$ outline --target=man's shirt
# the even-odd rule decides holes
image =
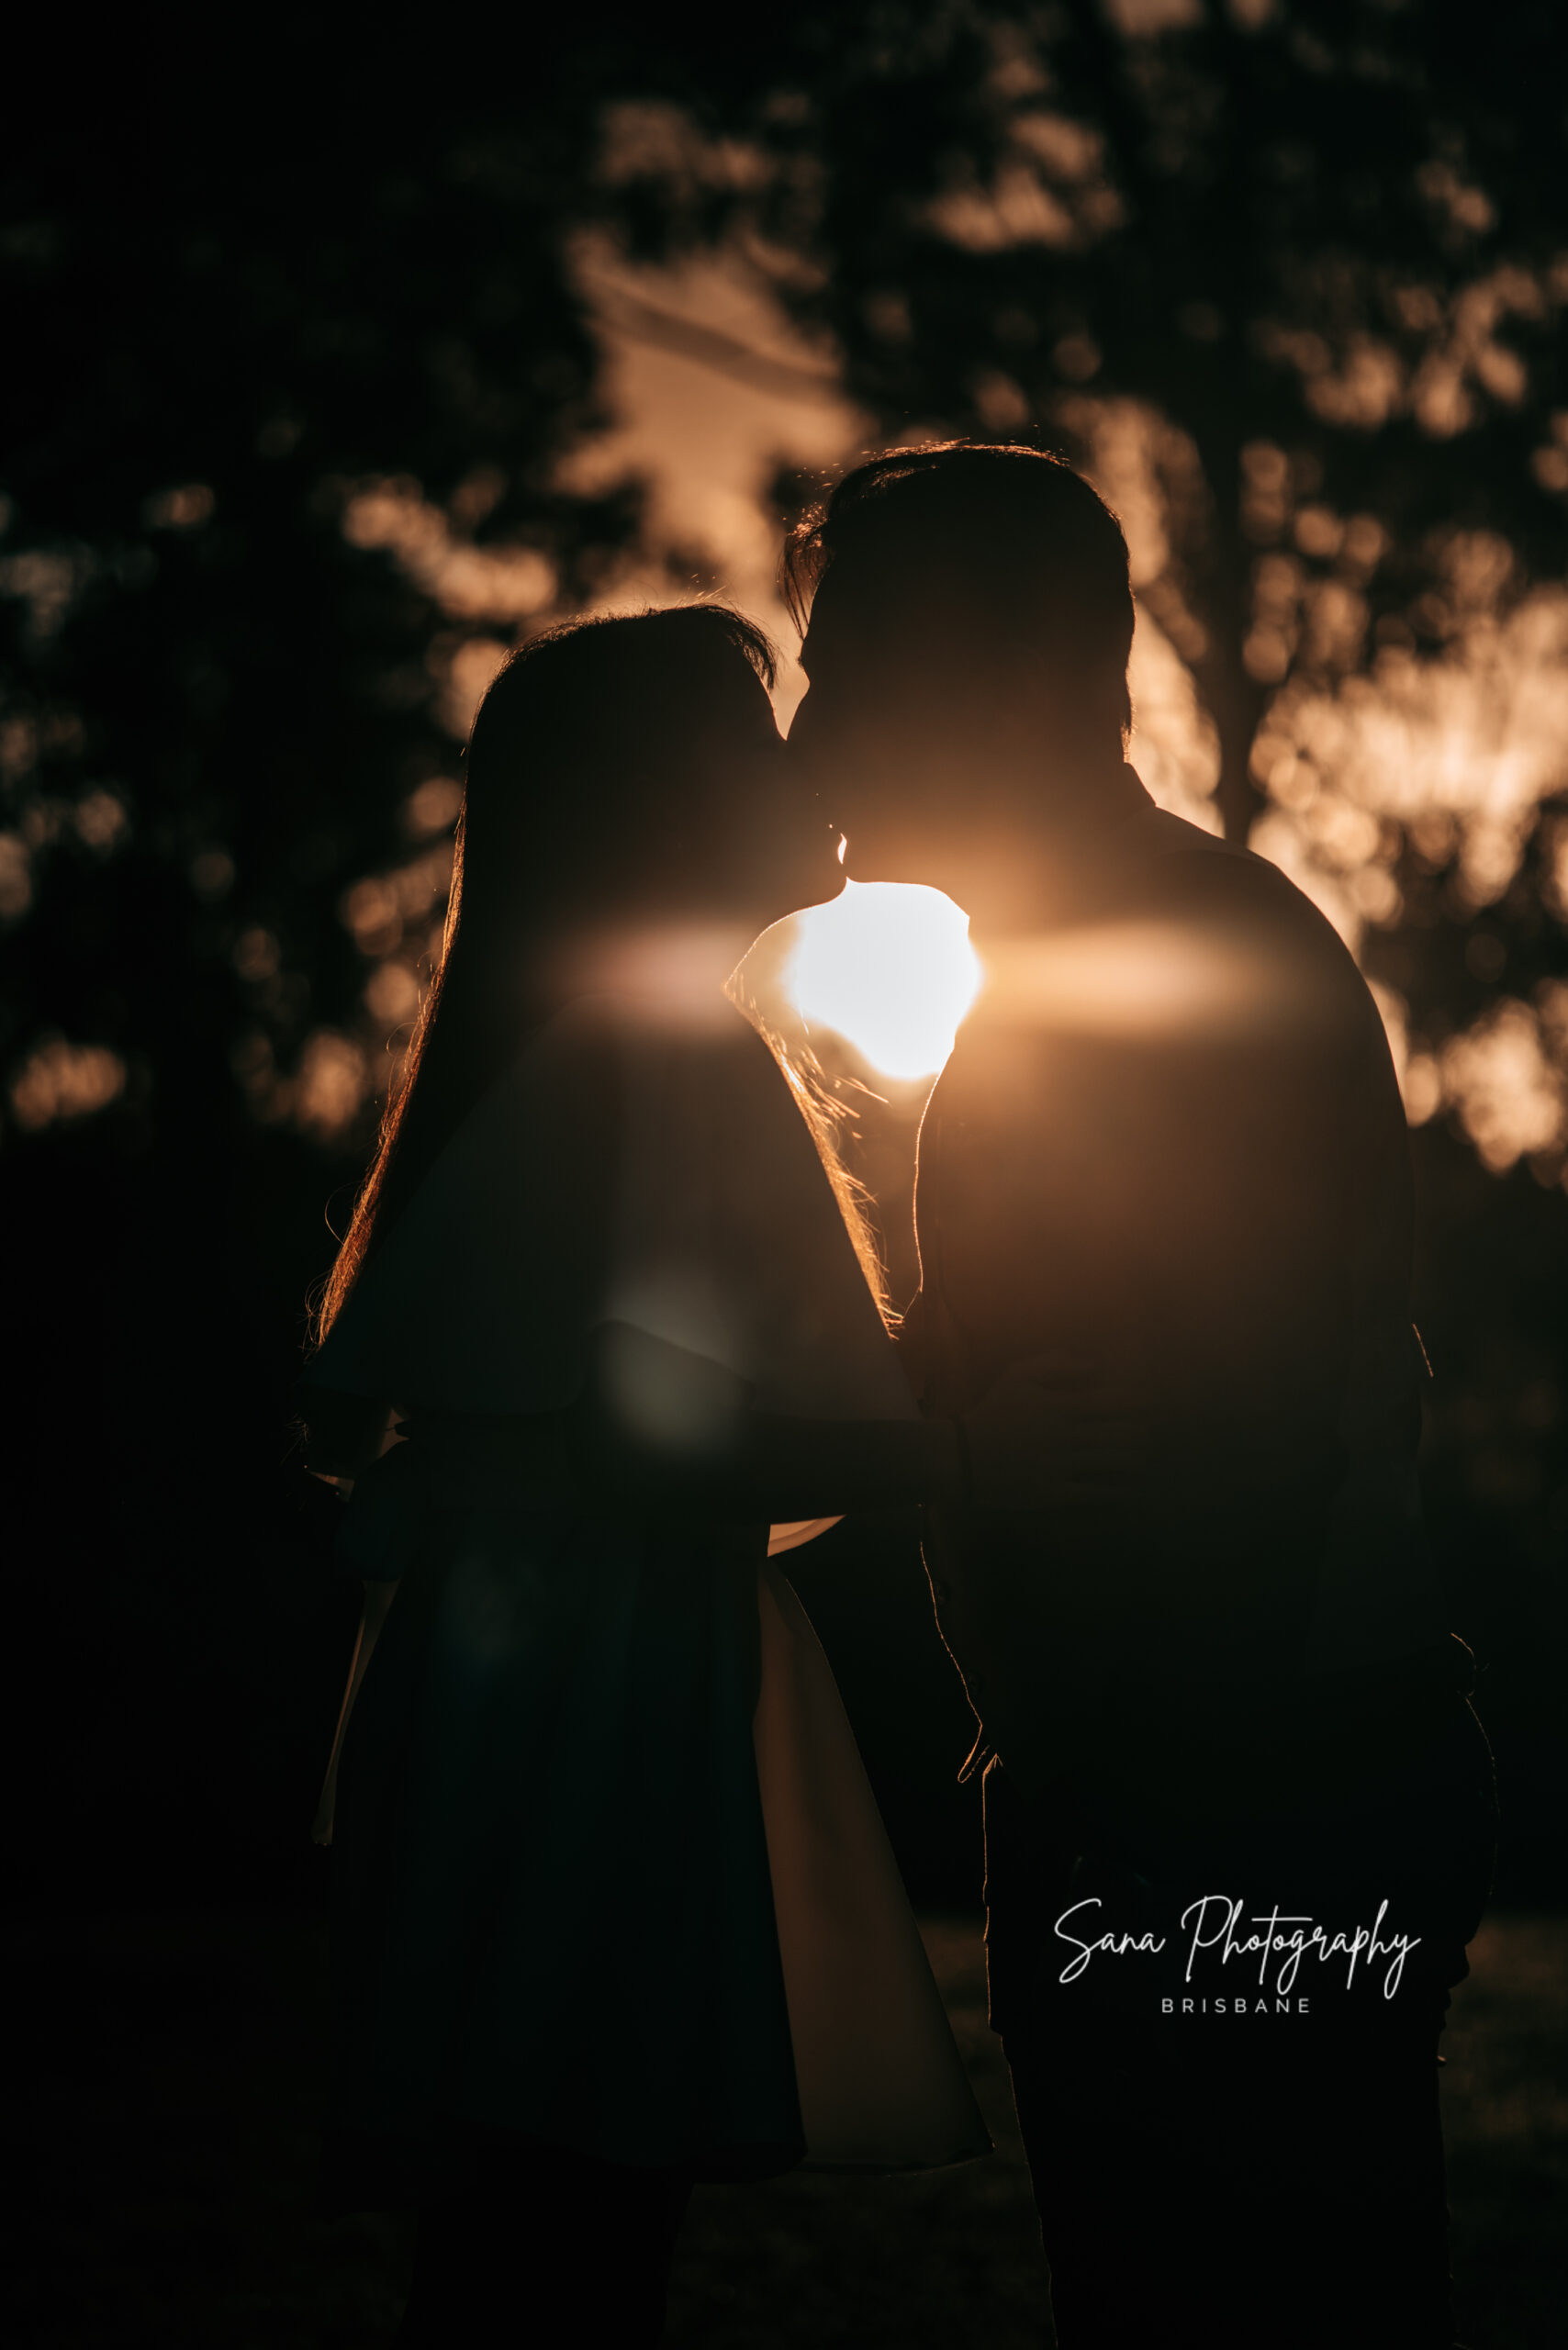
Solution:
[[[1135,1457],[1103,1499],[1040,1517],[969,1511],[930,1514],[927,1553],[939,1619],[986,1731],[1011,1768],[1039,1783],[1070,1768],[1138,1786],[1189,1768],[1206,1785],[1251,1711],[1286,1736],[1277,1692],[1311,1673],[1377,1668],[1439,1641],[1414,1483],[1422,1359],[1409,1324],[1412,1200],[1406,1123],[1383,1025],[1369,990],[1334,930],[1281,873],[1149,807],[1080,852],[1036,939],[1003,957],[935,1091],[922,1131],[916,1205],[924,1283],[912,1336],[930,1408],[962,1413],[1010,1365],[1059,1348],[1128,1379],[1153,1406]]]

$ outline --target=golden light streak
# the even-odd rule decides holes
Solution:
[[[1209,1034],[1235,1032],[1269,1014],[1277,986],[1237,950],[1194,938],[1190,929],[1145,922],[1094,925],[1000,944],[986,953],[987,1021],[1066,1034],[1151,1037],[1202,1030]]]

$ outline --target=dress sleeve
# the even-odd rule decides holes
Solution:
[[[361,1277],[307,1375],[316,1388],[394,1400],[405,1415],[524,1415],[564,1409],[582,1390],[593,1361],[594,1333],[614,1322],[702,1359],[744,1383],[757,1409],[809,1418],[910,1419],[915,1409],[806,1124],[767,1046],[728,1006],[711,1028],[671,1034],[603,1001],[577,1007],[551,1024],[463,1124]]]
[[[592,1331],[606,1318],[623,1052],[613,1024],[596,1005],[575,1006],[542,1032],[458,1129],[358,1280],[307,1375],[312,1388],[395,1401],[403,1413],[530,1415],[564,1407],[583,1387]]]
[[[807,1125],[767,1047],[738,1013],[720,1035],[663,1039],[628,1056],[610,1306],[613,1318],[722,1365],[746,1384],[757,1410],[804,1418],[907,1420],[918,1415]]]

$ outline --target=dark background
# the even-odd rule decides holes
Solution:
[[[312,1291],[330,1265],[441,914],[445,845],[465,655],[548,616],[463,608],[353,520],[356,498],[384,484],[463,550],[551,565],[551,611],[592,606],[628,559],[666,567],[672,598],[713,582],[701,550],[651,550],[644,484],[570,495],[557,463],[600,424],[599,350],[568,263],[585,224],[636,260],[738,249],[883,435],[921,429],[1028,435],[1087,457],[1086,397],[1153,407],[1169,549],[1141,599],[1190,666],[1220,743],[1219,806],[1240,837],[1275,789],[1258,735],[1281,690],[1341,691],[1393,647],[1439,677],[1462,638],[1454,534],[1490,534],[1497,624],[1565,571],[1563,42],[1551,4],[1066,0],[1054,6],[834,6],[718,28],[672,7],[539,17],[164,10],[9,36],[0,406],[0,1113],[7,1718],[13,1729],[6,1936],[30,2089],[5,2125],[36,2196],[14,2287],[24,2338],[56,2344],[360,2344],[390,2336],[409,2245],[390,2221],[304,2222],[319,2109],[327,1858],[308,1839],[359,1604],[330,1561],[336,1500],[301,1470],[288,1426]],[[1568,811],[1568,712],[1545,645],[1535,724],[1543,789],[1512,869],[1478,896],[1454,822],[1380,820],[1367,968],[1406,1001],[1412,1044],[1429,1055],[1510,1002],[1546,1054],[1546,1108],[1525,1152],[1488,1172],[1457,1102],[1413,1131],[1422,1210],[1417,1313],[1433,1364],[1426,1480],[1456,1628],[1474,1646],[1505,1801],[1496,1902],[1450,2037],[1445,2105],[1469,2338],[1537,2350],[1560,2332],[1561,2123],[1548,2085],[1562,2039],[1562,1554],[1568,1537],[1568,1120],[1552,982],[1568,975],[1557,860]],[[677,2278],[675,2339],[1036,2343],[1045,2287],[970,1927],[934,1928],[933,1957],[1001,2146],[1000,2164],[914,2182],[787,2181],[698,2200]],[[838,1673],[917,1905],[970,1919],[980,1895],[977,1791],[954,1783],[971,1725],[932,1627],[912,1528],[897,1517],[840,1528],[792,1564]],[[646,317],[725,383],[778,369],[722,335]],[[1332,517],[1372,517],[1382,553],[1348,572]],[[773,503],[781,527],[815,487],[779,464]],[[1353,628],[1325,632],[1313,616],[1352,590]]]
[[[442,698],[469,624],[342,523],[356,485],[410,481],[465,544],[538,550],[556,569],[558,610],[590,604],[641,531],[638,483],[588,499],[557,486],[555,463],[597,421],[596,346],[564,258],[573,229],[595,223],[643,258],[747,240],[802,328],[837,339],[848,387],[890,436],[914,423],[1028,432],[1071,450],[1081,388],[1155,401],[1196,456],[1151,607],[1187,650],[1222,745],[1220,806],[1238,834],[1263,804],[1249,750],[1277,683],[1248,665],[1258,558],[1304,495],[1381,519],[1388,549],[1366,591],[1372,638],[1331,655],[1300,630],[1285,674],[1341,676],[1389,642],[1436,662],[1455,624],[1441,597],[1444,532],[1485,529],[1514,551],[1514,598],[1564,569],[1562,337],[1564,122],[1556,11],[1511,3],[1488,10],[1314,1],[1263,10],[1195,6],[1173,30],[1138,38],[1097,6],[802,8],[768,25],[768,41],[699,39],[676,12],[597,10],[515,28],[279,14],[218,30],[180,12],[72,47],[34,34],[7,141],[0,823],[15,846],[0,957],[10,1716],[24,1723],[8,1889],[22,1904],[319,1903],[326,1864],[307,1836],[358,1605],[329,1561],[335,1502],[300,1470],[287,1427],[310,1291],[328,1269],[392,1062],[362,994],[375,957],[419,972],[442,901],[437,876],[350,918],[352,885],[409,866],[409,795],[455,767]],[[1428,1487],[1457,1629],[1475,1647],[1506,1802],[1499,1892],[1518,1904],[1559,1898],[1568,1239],[1559,1144],[1488,1173],[1458,1119],[1441,1113],[1414,1133],[1422,1208],[1418,1317],[1434,1363]],[[911,1528],[896,1519],[839,1530],[798,1562],[799,1583],[835,1661],[917,1897],[972,1908],[980,1884],[974,1805],[953,1783],[969,1718],[931,1630]],[[1478,904],[1456,878],[1457,849],[1384,841],[1402,909],[1365,949],[1428,1046],[1568,968],[1546,870],[1568,789],[1564,775],[1502,893]],[[1429,430],[1410,407],[1349,422],[1312,384],[1374,331],[1412,372],[1439,329],[1389,290],[1418,279],[1441,318],[1502,268],[1537,286],[1497,327],[1523,377],[1475,375],[1463,429]],[[937,225],[953,192],[992,185],[1039,94],[1089,141],[1038,162],[1070,225],[1054,243],[959,241]],[[1260,520],[1245,453],[1260,440],[1285,450],[1296,490]],[[605,162],[604,108],[658,100],[663,129]],[[308,1074],[319,1034],[351,1039],[350,1113]],[[96,1108],[84,1047],[118,1056],[121,1090]],[[813,486],[780,476],[780,524]]]

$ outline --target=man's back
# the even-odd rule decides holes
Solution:
[[[929,1527],[928,1554],[939,1617],[991,1740],[1018,1775],[1039,1785],[1069,1770],[1137,1808],[1148,1798],[1212,1807],[1247,1799],[1227,1760],[1249,1712],[1283,1729],[1277,1692],[1304,1673],[1432,1649],[1439,1630],[1423,1611],[1424,1553],[1413,1496],[1419,1356],[1409,1326],[1410,1187],[1405,1124],[1382,1024],[1366,987],[1330,926],[1275,870],[1150,809],[1107,831],[1076,868],[1034,954],[972,1018],[933,1097],[922,1136],[917,1211],[924,1275],[918,1337],[932,1404],[960,1411],[1008,1364],[1060,1347],[1126,1374],[1158,1406],[1135,1471],[1106,1501],[1039,1522],[950,1513]],[[1255,1793],[1279,1800],[1265,1766]]]
[[[1086,1416],[1121,1370],[1139,1404],[1118,1483],[1096,1504],[1014,1516],[946,1509],[928,1525],[927,1559],[941,1623],[993,1750],[984,1783],[988,1979],[1041,2218],[1058,2339],[1079,2350],[1144,2342],[1254,2350],[1261,2323],[1277,2344],[1450,2344],[1436,2036],[1484,1896],[1494,1816],[1489,1758],[1433,1610],[1414,1479],[1419,1359],[1407,1320],[1411,1206],[1404,1121],[1378,1014],[1341,944],[1282,876],[1154,811],[1126,762],[1134,612],[1126,545],[1115,518],[1072,468],[1030,448],[955,445],[890,451],[852,470],[794,542],[790,581],[813,594],[791,750],[846,834],[853,878],[934,884],[969,910],[992,979],[934,1095],[921,1139],[917,1210],[924,1287],[908,1335],[931,1406],[961,1416],[1004,1365],[1056,1349],[1096,1356]],[[1222,1887],[1249,1921],[1289,1913],[1338,1930],[1387,1913],[1416,1941],[1398,1996],[1319,1975],[1288,2019],[1257,1998],[1197,1997],[1179,1919]],[[1086,1976],[1066,1963],[1067,1915],[1118,1937]],[[1081,1491],[1093,1449],[1067,1435],[1058,1467]]]

